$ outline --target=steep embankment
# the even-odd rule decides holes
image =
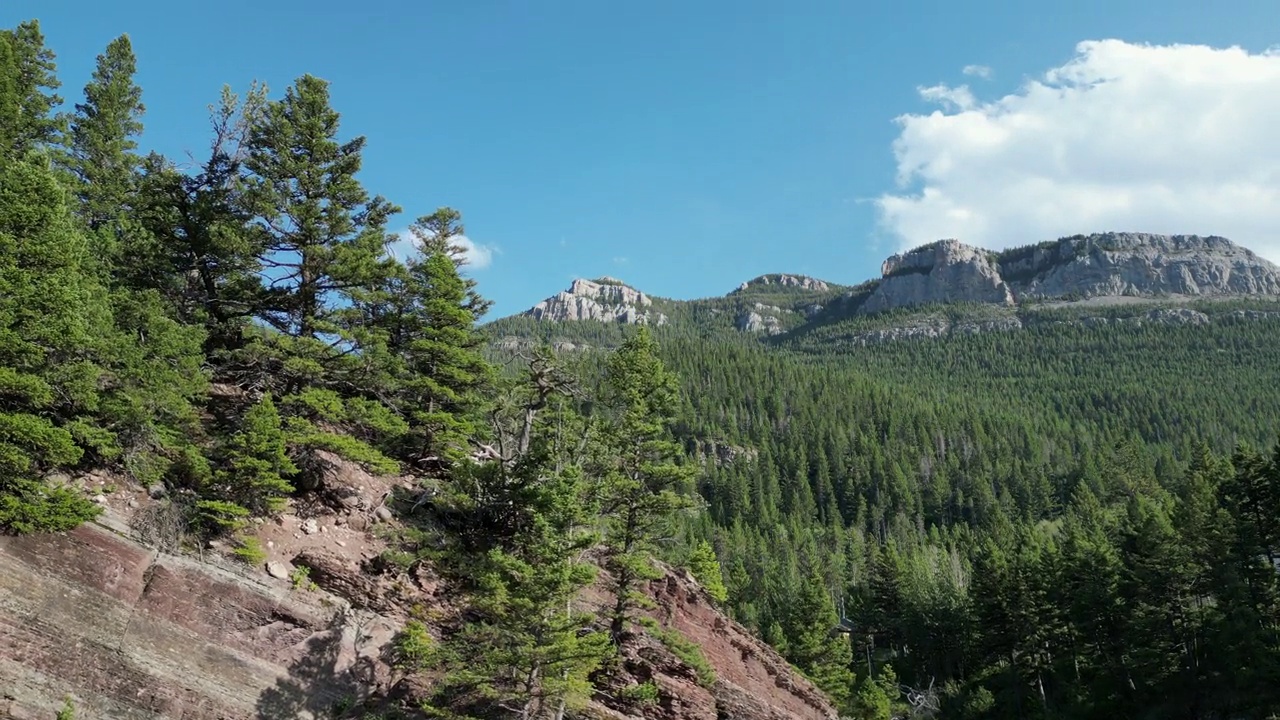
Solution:
[[[181,718],[185,720],[263,717],[303,717],[326,709],[359,689],[352,684],[360,648],[355,628],[343,622],[337,609],[323,606],[318,595],[291,593],[285,583],[237,575],[193,560],[160,554],[96,525],[87,525],[65,535],[0,538],[0,583],[6,590],[0,602],[0,717],[50,719],[68,695],[74,698],[79,717],[135,719]],[[390,637],[389,626],[376,634],[384,641]]]
[[[81,718],[214,720],[343,717],[341,710],[367,700],[371,706],[420,702],[419,686],[390,667],[389,649],[413,602],[423,604],[433,617],[447,618],[452,611],[429,569],[405,577],[379,573],[374,559],[383,546],[368,525],[392,514],[380,503],[387,486],[349,467],[343,476],[361,484],[330,488],[343,498],[332,507],[309,507],[306,520],[291,513],[258,527],[271,559],[266,567],[244,568],[210,553],[209,562],[158,552],[126,536],[130,513],[156,507],[141,492],[117,496],[104,518],[114,529],[91,523],[64,535],[0,537],[0,689],[0,718],[49,720],[70,695]],[[771,649],[717,611],[691,577],[674,570],[648,588],[656,606],[651,617],[699,644],[718,677],[710,688],[698,685],[696,672],[655,639],[642,635],[624,649],[626,675],[619,682],[653,680],[663,692],[657,705],[627,709],[605,692],[588,708],[588,716],[657,718],[830,719],[836,715],[828,700]],[[307,568],[313,588],[294,587],[289,576],[295,568]],[[610,602],[599,585],[582,600],[590,604]]]

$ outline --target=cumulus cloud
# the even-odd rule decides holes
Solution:
[[[962,71],[965,75],[978,77],[984,79],[990,79],[994,73],[990,67],[983,65],[971,64],[965,66]]]
[[[477,243],[465,235],[459,235],[452,238],[453,243],[463,248],[463,257],[467,260],[464,269],[479,270],[487,268],[492,264],[493,258],[499,251],[495,246]],[[419,247],[416,239],[410,231],[406,230],[397,234],[397,239],[388,245],[388,253],[392,256],[403,260],[415,255],[419,252]]]
[[[909,114],[896,118],[901,131],[893,146],[899,189],[875,199],[881,228],[904,249],[948,236],[991,248],[1025,244],[1073,234],[1112,230],[1223,235],[1280,262],[1280,136],[1272,123],[1280,114],[1280,51],[1252,53],[1237,47],[1222,49],[1193,45],[1151,46],[1108,40],[1080,42],[1073,58],[1005,96],[990,101],[976,99],[968,87],[935,86],[919,89],[923,99],[943,106],[929,114]]]

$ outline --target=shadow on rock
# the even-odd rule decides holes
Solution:
[[[343,634],[340,630],[332,630],[308,640],[303,656],[288,667],[288,677],[279,679],[274,686],[267,689],[260,695],[256,704],[256,717],[262,720],[281,720],[287,718],[317,718],[340,717],[357,704],[369,686],[360,676],[365,669],[360,662],[344,669]]]

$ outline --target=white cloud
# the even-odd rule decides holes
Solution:
[[[966,84],[954,88],[946,85],[937,85],[935,86],[917,88],[921,97],[927,101],[936,102],[957,110],[964,111],[972,109],[976,104],[976,99]]]
[[[500,250],[496,246],[480,244],[463,235],[457,235],[452,240],[453,244],[463,247],[463,257],[467,260],[464,269],[481,270],[487,268],[491,265],[495,254],[500,254]],[[406,230],[397,234],[397,239],[388,245],[388,254],[403,260],[419,253],[418,243],[410,231]]]
[[[971,64],[965,66],[962,71],[965,75],[977,77],[984,79],[990,79],[993,74],[992,68],[984,65]]]
[[[1187,45],[1153,46],[1106,40],[1080,43],[1072,60],[1032,80],[1013,93],[991,101],[979,101],[966,86],[920,88],[921,97],[944,107],[929,114],[907,114],[897,119],[902,131],[894,144],[899,190],[876,198],[881,226],[903,249],[948,236],[992,248],[1042,241],[1076,233],[1115,230],[1223,235],[1280,262],[1280,135],[1273,126],[1280,113],[1280,52],[1251,53],[1239,48],[1221,49]]]
[[[612,260],[615,265],[625,265],[629,263],[630,259],[624,256],[615,256]]]

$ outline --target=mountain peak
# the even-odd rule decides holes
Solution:
[[[778,273],[762,275],[743,283],[731,294],[744,292],[756,288],[768,287],[775,288],[795,288],[801,290],[820,291],[826,291],[830,289],[830,285],[826,282],[809,276]]]
[[[648,324],[663,325],[668,320],[663,313],[648,309],[654,303],[650,297],[615,278],[605,276],[594,280],[574,279],[569,289],[539,303],[523,314],[539,320],[554,322],[589,320],[627,324]]]
[[[1053,241],[995,252],[946,238],[888,258],[882,265],[882,279],[859,309],[863,315],[895,308],[937,303],[970,302],[1012,305],[1025,300],[1167,295],[1193,296],[1280,295],[1280,268],[1220,236],[1174,235],[1122,232],[1070,236]]]

